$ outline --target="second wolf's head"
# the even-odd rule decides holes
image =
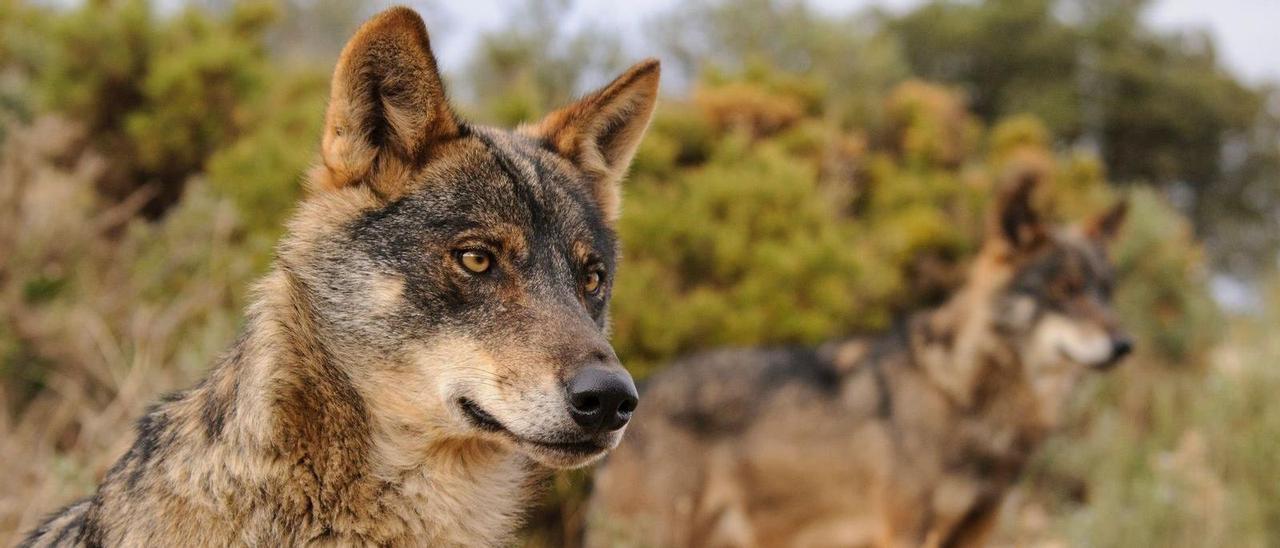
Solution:
[[[422,19],[411,10],[395,7],[367,22],[345,47],[334,73],[321,150],[322,164],[312,172],[310,194],[294,217],[279,254],[282,267],[301,289],[300,307],[332,361],[346,365],[332,374],[346,376],[368,409],[381,443],[396,444],[395,458],[412,459],[434,449],[427,442],[443,440],[511,447],[550,467],[585,465],[616,445],[638,399],[633,383],[606,340],[607,308],[618,258],[614,230],[619,204],[619,185],[655,107],[659,76],[657,61],[641,62],[604,88],[530,126],[508,131],[466,124],[449,107]]]
[[[1032,386],[1051,418],[1082,372],[1111,368],[1132,351],[1133,343],[1116,318],[1111,301],[1115,275],[1107,250],[1123,223],[1128,205],[1123,201],[1094,218],[1070,226],[1053,226],[1045,221],[1032,202],[1039,178],[1027,177],[1005,188],[988,217],[984,244],[969,272],[967,281],[936,323],[952,328],[934,329],[939,335],[924,345],[925,351],[944,348],[956,363],[937,376],[964,398],[972,396],[986,365],[981,362],[1003,355],[1020,365],[1020,377]]]

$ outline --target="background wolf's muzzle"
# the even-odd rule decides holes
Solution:
[[[1111,353],[1107,360],[1101,364],[1096,368],[1105,370],[1116,366],[1134,350],[1134,344],[1132,338],[1126,335],[1120,334],[1111,336]]]

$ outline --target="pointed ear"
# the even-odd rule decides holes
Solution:
[[[1003,242],[1012,249],[1018,251],[1029,250],[1043,241],[1047,234],[1047,229],[1034,203],[1034,193],[1039,186],[1039,177],[1026,173],[1002,190],[997,200],[996,206],[989,218],[987,231],[989,240]]]
[[[459,124],[448,104],[423,20],[412,9],[397,7],[381,12],[362,26],[344,48],[334,72],[321,149],[323,164],[318,183],[322,188],[333,189],[364,183],[383,197],[395,196],[403,191],[410,175],[424,164],[432,144],[458,135]]]
[[[1087,236],[1104,245],[1108,245],[1114,241],[1126,219],[1130,201],[1122,199],[1106,211],[1085,223],[1084,232]]]
[[[573,103],[550,114],[528,131],[546,141],[551,148],[575,164],[588,178],[594,196],[610,222],[616,220],[619,212],[619,185],[649,123],[656,104],[660,75],[660,65],[657,59],[648,59],[633,66],[607,86]]]

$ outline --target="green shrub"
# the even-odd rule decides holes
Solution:
[[[628,183],[620,230],[625,260],[615,292],[613,329],[619,355],[642,374],[681,354],[724,345],[810,343],[888,324],[895,315],[941,300],[962,279],[967,257],[978,248],[990,195],[1013,172],[1029,172],[1047,181],[1045,205],[1054,217],[1074,222],[1098,213],[1120,197],[1107,184],[1097,159],[1080,154],[1056,155],[1044,124],[1029,116],[1013,117],[986,133],[962,107],[957,93],[921,82],[907,82],[886,97],[888,125],[873,136],[871,149],[857,153],[856,139],[797,105],[822,103],[806,96],[791,96],[777,86],[718,78],[691,103],[665,103],[638,158],[634,177]],[[1152,357],[1172,364],[1192,359],[1216,341],[1216,311],[1206,292],[1201,254],[1185,220],[1150,191],[1134,191],[1132,221],[1114,252],[1123,278],[1118,304]],[[851,177],[825,176],[835,154],[850,163]]]
[[[42,99],[42,109],[56,111],[83,124],[89,130],[88,143],[110,161],[110,168],[96,184],[105,196],[119,202],[145,186],[153,196],[145,211],[153,217],[178,200],[187,178],[204,170],[208,158],[239,135],[247,123],[245,104],[261,91],[269,71],[261,38],[274,12],[264,3],[239,3],[223,17],[214,17],[193,6],[173,17],[159,18],[145,0],[123,0],[111,2],[88,2],[73,11],[52,16],[48,40],[52,50],[35,72],[34,93]]]
[[[885,325],[888,319],[877,307],[895,287],[896,277],[880,261],[852,221],[821,190],[814,167],[788,157],[776,146],[750,147],[742,136],[725,140],[705,167],[680,172],[662,183],[641,178],[631,183],[621,224],[625,263],[615,290],[614,345],[640,370],[685,352],[716,346],[757,344],[763,342],[814,342],[841,332]]]
[[[248,131],[212,155],[208,163],[207,175],[213,190],[233,200],[243,216],[247,228],[254,237],[273,240],[280,234],[288,214],[301,195],[307,170],[316,160],[328,90],[328,75],[316,71],[296,74],[273,83],[262,97],[245,107],[251,122]]]

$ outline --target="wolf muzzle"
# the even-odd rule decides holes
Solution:
[[[1119,364],[1123,359],[1133,352],[1134,346],[1133,339],[1127,335],[1121,334],[1111,336],[1111,352],[1107,360],[1101,364],[1097,366],[1097,369],[1104,370],[1108,370],[1113,368]]]

